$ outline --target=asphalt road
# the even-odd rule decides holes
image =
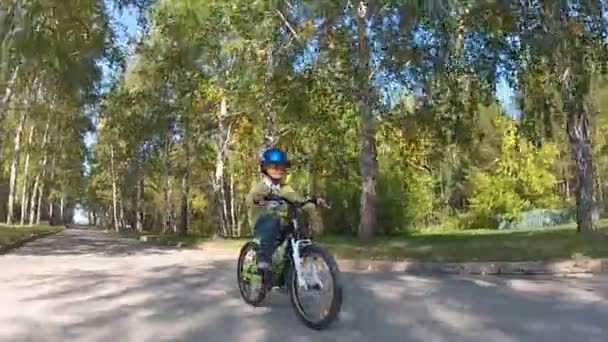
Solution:
[[[267,342],[332,341],[482,341],[486,342],[511,341],[608,341],[608,277],[562,278],[520,278],[447,276],[419,276],[400,273],[345,274],[345,302],[340,320],[330,329],[320,332],[309,330],[298,321],[286,295],[273,292],[262,309],[250,307],[240,299],[235,280],[235,255],[199,250],[183,250],[155,247],[81,227],[39,240],[0,258],[0,341],[263,341]]]

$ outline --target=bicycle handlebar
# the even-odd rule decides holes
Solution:
[[[313,199],[309,199],[303,202],[297,201],[292,201],[287,198],[284,197],[279,195],[268,195],[264,196],[264,201],[273,202],[284,202],[288,204],[289,205],[297,207],[301,207],[307,204],[307,203],[311,203],[316,204],[316,201]]]

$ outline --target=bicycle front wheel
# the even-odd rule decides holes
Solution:
[[[305,325],[312,329],[321,330],[326,328],[337,318],[342,306],[343,294],[340,272],[337,264],[334,258],[326,249],[319,245],[313,244],[303,247],[300,253],[302,260],[301,275],[306,285],[305,287],[300,287],[296,268],[291,265],[287,278],[288,284],[289,296],[297,316]],[[306,300],[314,297],[313,304],[318,304],[318,308],[312,308]],[[325,276],[321,276],[321,271],[325,271]]]

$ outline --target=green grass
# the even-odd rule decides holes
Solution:
[[[318,241],[323,244],[335,255],[340,258],[353,259],[404,260],[455,262],[474,261],[535,261],[561,259],[567,259],[577,255],[592,257],[608,257],[608,241],[595,239],[577,234],[574,224],[548,228],[540,228],[521,230],[503,231],[484,229],[460,231],[448,231],[432,230],[416,233],[408,236],[388,237],[379,237],[368,243],[364,244],[352,237],[338,236],[321,236]],[[203,245],[236,250],[242,246],[246,239],[211,240],[192,235],[184,237],[172,235],[163,235],[160,240],[182,241],[187,246]],[[602,230],[608,233],[608,221],[603,220],[599,222]]]
[[[34,226],[11,226],[0,224],[0,249],[5,248],[25,239],[35,236],[42,235],[49,233],[54,233],[62,230],[64,228],[61,226],[51,226],[46,224]]]
[[[323,241],[333,253],[342,258],[357,258],[401,260],[406,259],[424,261],[459,262],[470,261],[536,261],[573,258],[577,254],[592,257],[601,257],[608,256],[608,242],[604,240],[597,240],[577,234],[574,226],[562,226],[551,228],[542,228],[513,231],[480,230],[464,231],[454,231],[442,233],[436,232],[423,232],[408,237],[386,238],[378,238],[368,244],[362,244],[352,238],[336,237],[328,237]],[[606,231],[606,223],[602,226]]]

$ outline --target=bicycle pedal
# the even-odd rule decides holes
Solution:
[[[313,290],[317,291],[321,290],[321,286],[317,283],[316,283],[312,285],[310,285],[307,287],[311,290]]]

